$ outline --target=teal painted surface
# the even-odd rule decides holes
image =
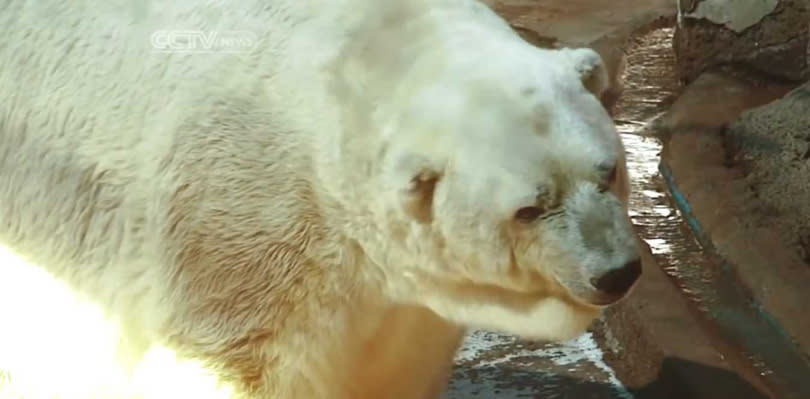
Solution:
[[[756,362],[762,362],[770,373],[762,377],[784,396],[779,398],[810,399],[810,361],[773,316],[766,311],[737,281],[732,265],[720,259],[718,278],[705,282],[713,296],[712,300],[705,301],[702,305],[707,315],[717,326],[723,337],[740,347],[748,358]],[[710,238],[692,212],[692,208],[684,195],[678,188],[671,170],[662,160],[659,169],[671,199],[694,236],[708,255],[720,258]]]

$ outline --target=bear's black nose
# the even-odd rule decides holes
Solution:
[[[627,263],[622,267],[608,272],[597,278],[591,279],[591,284],[601,292],[610,296],[617,297],[623,296],[633,285],[637,281],[641,274],[642,268],[640,257]]]

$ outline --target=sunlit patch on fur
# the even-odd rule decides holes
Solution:
[[[115,364],[115,350],[118,334],[116,327],[105,319],[99,309],[81,300],[66,287],[40,269],[32,266],[0,245],[0,316],[2,323],[0,330],[0,398],[5,399],[174,399],[178,398],[223,399],[231,397],[231,389],[217,384],[216,379],[196,364],[178,361],[171,350],[164,348],[155,348],[138,364],[131,379]]]

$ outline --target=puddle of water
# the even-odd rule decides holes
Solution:
[[[627,55],[627,68],[625,72],[625,91],[616,106],[616,121],[643,121],[643,123],[617,123],[627,154],[628,171],[631,181],[630,215],[640,234],[659,261],[663,259],[659,264],[671,276],[687,276],[709,268],[701,268],[703,253],[687,239],[681,230],[682,220],[669,201],[660,177],[659,167],[662,142],[649,133],[650,123],[664,112],[679,90],[678,79],[674,68],[675,62],[671,44],[674,28],[669,27],[656,30],[634,38]],[[694,301],[701,301],[700,288],[681,285],[681,289]],[[701,279],[712,277],[702,275]]]
[[[449,388],[443,399],[482,398],[514,399],[523,398],[578,398],[633,399],[632,395],[625,389],[612,370],[603,360],[603,353],[590,332],[570,341],[559,343],[539,343],[522,341],[513,337],[484,331],[476,331],[469,335],[456,358],[457,365]]]

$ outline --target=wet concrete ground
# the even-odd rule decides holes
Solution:
[[[643,57],[628,54],[628,89],[618,105],[618,119],[629,120],[619,126],[627,146],[630,170],[636,172],[631,215],[642,237],[650,246],[657,266],[664,271],[694,311],[705,329],[712,338],[714,346],[736,373],[755,383],[761,383],[760,391],[769,391],[778,398],[810,398],[810,362],[780,324],[747,288],[737,275],[737,270],[720,256],[692,211],[691,206],[677,186],[667,163],[661,163],[659,153],[662,144],[655,136],[666,134],[648,116],[666,111],[667,117],[672,115],[670,106],[675,94],[679,94],[679,104],[690,111],[679,110],[689,116],[722,125],[722,121],[738,110],[775,97],[785,89],[761,81],[756,90],[743,90],[731,79],[716,78],[715,86],[705,92],[729,95],[703,99],[696,95],[684,102],[673,67],[674,54],[670,47],[673,28],[663,28],[638,38],[641,45],[633,50],[642,50]],[[739,392],[734,398],[764,397],[751,387],[745,393]],[[641,137],[632,134],[639,119],[644,123]],[[688,160],[705,156],[698,151],[680,155]],[[716,180],[708,184],[733,184],[732,180]],[[762,280],[753,283],[753,287],[767,287]],[[716,193],[721,203],[717,204],[718,213],[722,208],[722,194]],[[694,174],[708,173],[708,169],[696,169]],[[726,389],[738,389],[743,383],[742,378],[740,384]],[[766,256],[775,259],[774,253]]]

